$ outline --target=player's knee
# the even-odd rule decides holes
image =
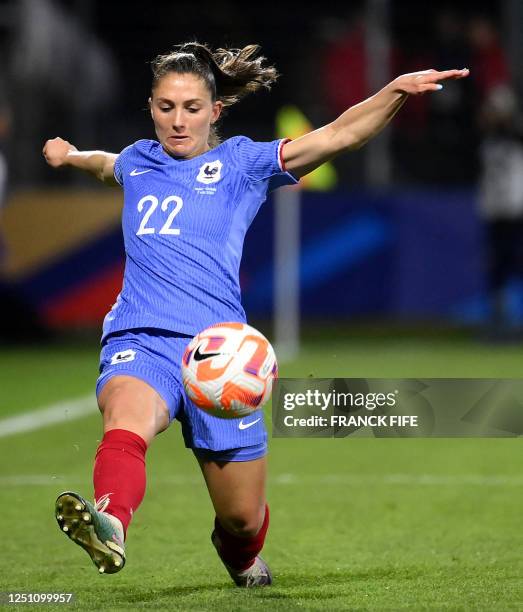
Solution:
[[[168,426],[169,420],[167,410],[162,406],[158,406],[156,402],[148,397],[142,397],[137,392],[136,385],[121,383],[114,379],[109,381],[100,394],[99,399],[100,409],[103,415],[104,427],[106,431],[110,429],[127,429],[136,433],[146,440],[148,444],[152,441],[153,437]]]
[[[149,447],[158,430],[155,423],[154,419],[147,419],[131,410],[130,412],[128,405],[114,402],[107,405],[103,413],[104,431],[116,429],[122,429],[130,431],[142,437]]]
[[[113,401],[109,402],[104,406],[103,415],[104,424],[110,426],[121,426],[127,423],[132,423],[136,421],[136,419],[132,405],[124,399],[118,398],[114,398]]]
[[[220,522],[225,529],[236,536],[243,537],[253,537],[257,535],[263,523],[264,517],[264,513],[263,509],[246,509],[238,509],[234,511],[230,511],[223,516],[219,517]]]
[[[100,395],[99,400],[100,409],[106,422],[119,421],[125,418],[135,412],[133,399],[131,390],[122,385],[112,384],[111,380],[106,386]]]

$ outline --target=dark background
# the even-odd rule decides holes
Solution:
[[[507,295],[492,294],[492,244],[487,241],[489,228],[480,211],[478,194],[483,176],[481,153],[486,133],[481,114],[494,93],[509,89],[516,99],[516,118],[522,126],[520,106],[523,78],[523,5],[516,0],[430,3],[377,0],[352,2],[342,10],[337,2],[310,3],[106,2],[91,0],[19,0],[0,3],[0,161],[4,162],[0,250],[0,290],[8,322],[19,320],[19,331],[29,329],[29,321],[42,320],[44,327],[98,326],[122,285],[123,253],[118,217],[119,194],[110,195],[116,212],[94,231],[88,221],[91,211],[68,204],[83,193],[105,211],[106,187],[81,172],[51,170],[40,154],[45,140],[59,135],[84,150],[99,149],[117,152],[138,139],[155,137],[147,105],[151,80],[150,60],[181,42],[197,40],[216,48],[259,44],[267,62],[282,74],[270,92],[261,91],[231,108],[219,127],[223,139],[240,133],[259,141],[275,139],[277,113],[285,105],[295,105],[316,128],[333,120],[347,108],[363,100],[398,75],[418,70],[470,67],[470,78],[448,83],[434,95],[411,97],[385,130],[362,149],[334,159],[338,184],[330,193],[301,194],[301,310],[308,321],[326,319],[358,322],[361,318],[410,324],[425,321],[456,325],[482,324],[496,317],[496,301],[502,303],[504,321],[523,325],[523,261],[503,261],[495,282]],[[247,236],[241,273],[242,294],[248,315],[268,321],[273,317],[273,198],[268,199]],[[519,243],[521,220],[511,228],[512,242]],[[497,239],[502,251],[507,241],[502,233]],[[65,239],[75,223],[75,239]]]

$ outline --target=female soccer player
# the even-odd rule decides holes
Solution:
[[[332,122],[293,141],[255,142],[241,135],[219,143],[214,126],[225,108],[263,87],[269,88],[278,76],[275,68],[264,65],[258,46],[214,51],[199,43],[186,43],[152,61],[153,77],[149,106],[158,140],[139,140],[118,154],[95,151],[81,152],[61,137],[47,141],[42,152],[51,167],[70,166],[88,171],[104,182],[124,187],[123,227],[127,263],[122,290],[104,322],[97,396],[105,432],[96,454],[94,469],[94,505],[76,493],[64,492],[56,500],[56,518],[63,532],[86,550],[101,573],[115,573],[125,564],[124,542],[129,522],[145,496],[145,452],[156,434],[166,429],[174,418],[180,420],[186,446],[192,449],[199,462],[216,514],[211,540],[236,585],[246,587],[272,584],[271,572],[260,556],[269,524],[269,511],[265,497],[267,435],[263,423],[218,419],[195,407],[185,394],[179,373],[182,354],[191,337],[210,325],[225,321],[246,322],[240,298],[238,273],[244,235],[268,192],[282,185],[291,184],[336,155],[362,146],[388,123],[409,96],[441,89],[440,80],[465,78],[468,70],[424,71],[399,76],[372,97],[349,109]]]

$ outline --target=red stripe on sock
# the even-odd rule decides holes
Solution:
[[[219,538],[219,555],[226,564],[239,571],[243,571],[252,566],[258,553],[262,550],[266,536],[269,524],[269,508],[267,504],[265,507],[265,517],[261,528],[255,536],[248,538],[235,535],[225,530],[216,517],[215,520],[215,531]]]
[[[117,517],[122,523],[125,533],[130,522],[134,511],[138,508],[145,494],[146,482],[145,457],[147,446],[146,442],[138,435],[130,431],[122,429],[114,429],[105,433],[96,453],[93,475],[95,501],[107,495],[110,503],[106,506],[105,511]]]

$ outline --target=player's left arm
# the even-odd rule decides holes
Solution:
[[[469,69],[440,71],[428,70],[401,75],[395,79],[374,95],[360,103],[351,107],[331,123],[287,143],[283,146],[282,155],[286,170],[298,177],[304,176],[325,162],[346,151],[358,149],[385,127],[404,103],[409,95],[417,95],[441,89],[440,81],[460,79],[469,75]]]

